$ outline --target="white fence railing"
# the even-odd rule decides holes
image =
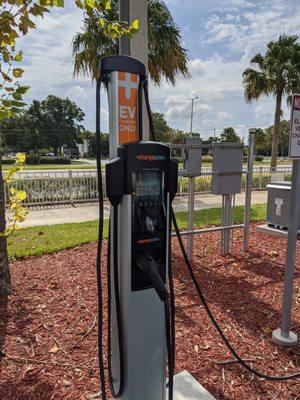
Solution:
[[[67,170],[65,171],[38,171],[22,172],[17,183],[18,188],[25,190],[28,196],[25,205],[41,205],[68,204],[97,201],[98,197],[98,192],[97,175],[96,170]],[[281,167],[277,168],[276,172],[271,173],[270,168],[266,167],[255,167],[253,174],[253,190],[265,190],[272,178],[272,174],[277,174],[277,180],[291,180],[292,167]],[[195,193],[208,193],[211,189],[212,174],[211,169],[203,169],[201,176],[195,178]],[[188,178],[179,176],[178,195],[184,195],[188,193]],[[245,173],[242,178],[243,186],[245,190],[246,177]],[[103,186],[105,195],[105,174],[103,171]]]

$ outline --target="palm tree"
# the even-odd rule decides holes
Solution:
[[[281,35],[277,41],[268,43],[265,55],[257,54],[251,59],[251,64],[258,69],[247,68],[243,74],[243,81],[245,92],[245,98],[248,103],[258,99],[263,95],[268,96],[272,95],[276,97],[276,102],[274,122],[274,130],[272,144],[271,168],[276,168],[277,162],[279,132],[280,128],[281,108],[283,96],[288,96],[288,101],[291,94],[300,89],[300,44],[297,42],[298,36],[291,36]]]
[[[148,30],[149,36],[148,49],[149,53],[148,57],[149,71],[150,77],[158,86],[163,78],[173,84],[178,76],[186,78],[189,76],[187,50],[183,48],[181,43],[182,39],[179,28],[176,26],[168,8],[163,0],[148,0]],[[98,19],[91,17],[87,17],[84,21],[84,25],[83,32],[75,34],[73,41],[74,75],[82,74],[97,79],[99,72],[98,66],[101,58],[108,55],[118,54],[118,42],[110,39],[105,36],[103,30],[99,24]],[[103,17],[113,21],[118,19],[118,0],[113,0],[111,10],[106,11]]]

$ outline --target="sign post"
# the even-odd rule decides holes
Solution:
[[[291,195],[290,206],[290,216],[288,230],[287,249],[285,275],[281,324],[280,328],[273,331],[272,340],[277,344],[284,346],[296,346],[298,342],[298,337],[291,329],[292,304],[294,276],[296,261],[296,255],[298,232],[298,225],[300,210],[300,95],[297,94],[293,96],[291,114],[291,119],[290,124],[291,128],[290,133],[290,141],[289,154],[291,159],[293,159],[293,169]]]

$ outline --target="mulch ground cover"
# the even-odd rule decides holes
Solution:
[[[96,244],[90,244],[53,254],[11,263],[14,292],[7,300],[2,298],[0,306],[0,400],[41,400],[60,399],[85,400],[99,391],[97,352],[97,326],[96,321],[97,303],[95,266]],[[300,370],[300,347],[291,349],[281,348],[271,342],[271,331],[279,326],[283,286],[285,253],[285,239],[270,237],[257,233],[253,224],[251,238],[251,251],[246,255],[242,253],[242,231],[237,231],[234,236],[232,256],[220,257],[220,233],[214,233],[195,236],[195,266],[197,277],[216,317],[228,337],[242,356],[250,362],[252,366],[268,374],[285,374]],[[279,383],[269,382],[254,377],[235,363],[212,326],[193,289],[175,238],[173,244],[173,255],[177,316],[177,327],[176,372],[187,370],[218,399],[278,399],[283,400],[300,399],[300,380]],[[293,331],[300,333],[300,269],[296,273],[293,309]]]

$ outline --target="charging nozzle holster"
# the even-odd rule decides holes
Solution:
[[[106,166],[106,191],[107,197],[112,205],[116,206],[120,203],[123,196],[125,192],[125,164],[124,160],[120,158],[116,158],[109,162]]]

